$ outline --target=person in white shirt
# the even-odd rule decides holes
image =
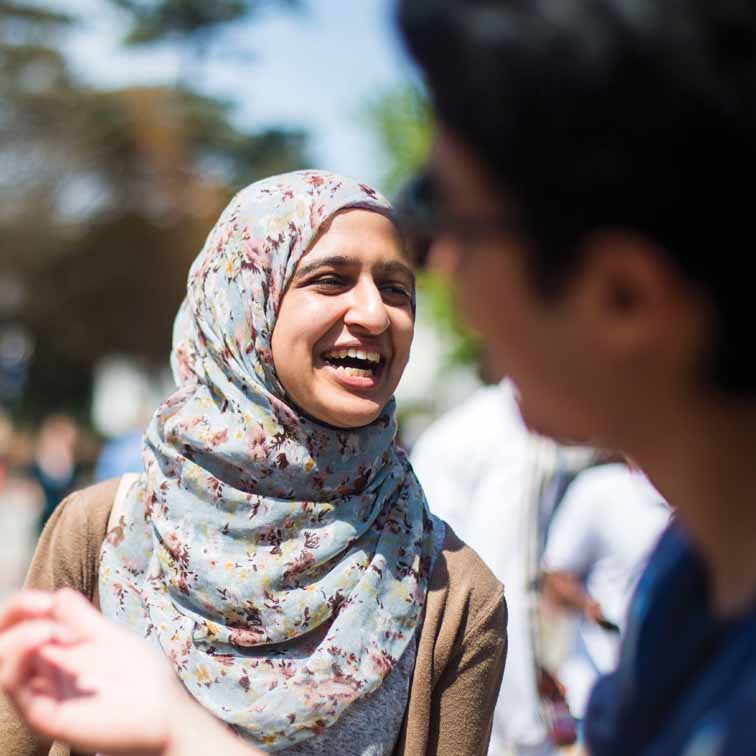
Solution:
[[[540,710],[528,614],[528,544],[533,543],[532,522],[533,494],[539,445],[544,442],[528,431],[521,419],[512,385],[506,381],[498,385],[481,388],[465,402],[437,420],[416,442],[411,455],[412,464],[425,491],[431,510],[449,523],[456,533],[475,549],[505,587],[508,607],[508,652],[506,668],[494,718],[490,754],[515,753],[519,756],[549,756],[558,752],[551,742]]]
[[[566,688],[566,696],[573,716],[582,719],[590,690],[599,675],[612,670],[616,666],[621,631],[633,591],[652,549],[669,520],[669,509],[663,499],[642,474],[621,463],[596,466],[581,472],[568,488],[550,526],[543,558],[543,587],[545,596],[560,607],[580,614],[571,647],[559,669],[559,676]]]

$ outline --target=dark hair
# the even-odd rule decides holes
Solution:
[[[629,229],[648,237],[665,252],[685,277],[708,295],[715,317],[716,338],[708,368],[717,386],[732,393],[756,394],[756,360],[752,360],[751,302],[755,283],[745,272],[745,258],[756,236],[752,186],[756,178],[756,1],[747,0],[400,0],[399,23],[410,50],[426,75],[437,115],[476,155],[494,179],[514,196],[527,233],[534,244],[534,269],[543,288],[558,289],[566,272],[574,268],[581,240],[589,231],[608,227]]]

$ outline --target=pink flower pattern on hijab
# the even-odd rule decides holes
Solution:
[[[404,652],[421,620],[431,560],[433,526],[422,491],[403,452],[397,447],[393,399],[370,426],[342,431],[318,423],[291,406],[277,378],[271,354],[271,336],[284,290],[324,221],[343,208],[358,207],[390,214],[388,202],[367,185],[325,172],[303,171],[262,180],[241,191],[224,211],[190,270],[187,295],[175,322],[172,364],[178,390],[159,406],[145,434],[144,472],[130,487],[100,556],[100,600],[104,614],[158,644],[191,695],[250,742],[272,752],[325,731],[356,701],[376,690]]]

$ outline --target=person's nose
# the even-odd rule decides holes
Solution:
[[[352,289],[349,306],[344,319],[345,324],[351,327],[360,329],[369,334],[375,336],[379,335],[388,329],[390,322],[389,315],[381,293],[373,281],[362,280]]]

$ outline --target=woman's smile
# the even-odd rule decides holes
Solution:
[[[376,347],[356,344],[347,346],[338,346],[330,349],[320,355],[324,369],[328,371],[337,382],[349,389],[368,390],[376,388],[385,374],[387,360]]]

